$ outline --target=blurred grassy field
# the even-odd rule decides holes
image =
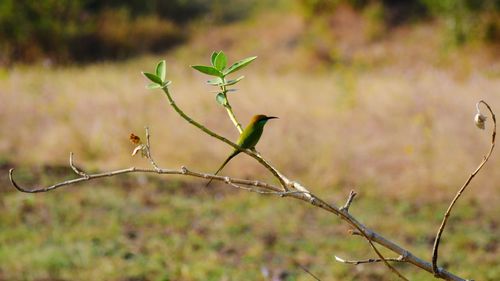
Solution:
[[[199,181],[176,177],[124,177],[71,187],[46,194],[30,195],[17,193],[9,186],[6,175],[9,166],[19,167],[17,174],[22,184],[48,184],[71,176],[69,168],[65,168],[70,150],[75,153],[77,162],[90,171],[149,165],[145,160],[129,156],[133,147],[127,139],[131,132],[142,135],[144,126],[151,127],[154,158],[163,167],[177,168],[183,165],[195,170],[212,171],[230,151],[228,147],[206,136],[181,120],[171,109],[161,92],[143,89],[146,82],[139,71],[151,70],[159,59],[166,58],[172,91],[180,106],[193,117],[229,138],[236,139],[236,131],[203,82],[207,79],[188,68],[190,64],[207,63],[212,50],[224,49],[232,60],[256,54],[260,58],[244,71],[246,77],[230,101],[243,124],[256,113],[276,115],[281,119],[269,124],[257,149],[281,170],[339,206],[353,187],[360,194],[351,211],[365,223],[429,260],[433,238],[443,213],[454,193],[481,160],[489,145],[489,131],[480,131],[473,124],[476,101],[486,99],[496,111],[500,106],[500,63],[494,51],[475,45],[459,50],[442,47],[436,23],[402,27],[383,39],[373,40],[366,33],[348,32],[354,22],[363,29],[364,19],[345,10],[332,32],[337,41],[331,43],[315,33],[325,32],[292,14],[270,14],[253,21],[226,26],[194,35],[189,43],[162,56],[148,56],[121,62],[69,67],[17,66],[0,72],[0,167],[0,280],[270,280],[261,273],[269,270],[272,275],[288,274],[283,280],[312,280],[295,263],[303,264],[323,280],[394,280],[393,276],[381,265],[351,266],[335,263],[333,255],[349,258],[374,257],[363,240],[346,235],[347,230],[336,217],[294,201],[246,193],[223,186],[204,191]],[[489,163],[474,181],[460,202],[445,234],[440,256],[441,263],[454,273],[478,280],[498,280],[500,276],[498,265],[499,208],[500,159],[495,152]],[[271,179],[260,166],[246,156],[239,156],[224,169],[224,174],[252,178]],[[429,280],[432,276],[405,265],[398,265],[411,280]],[[337,46],[327,57],[336,64],[324,64],[324,44]],[[237,34],[247,34],[244,41]]]

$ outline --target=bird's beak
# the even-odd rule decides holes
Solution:
[[[280,119],[277,117],[273,116],[269,116],[268,115],[267,120],[272,119]]]

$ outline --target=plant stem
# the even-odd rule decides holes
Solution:
[[[228,114],[230,119],[233,123],[241,135],[243,131],[242,125],[238,122],[230,104],[227,96],[227,92],[228,92],[225,84],[226,82],[225,76],[224,78],[222,78],[223,85],[221,87],[222,92],[227,103],[224,106]]]
[[[236,116],[235,116],[231,106],[228,100],[226,95],[227,104],[225,107],[228,114],[231,120],[239,132],[241,134],[243,131],[242,125],[237,121]]]

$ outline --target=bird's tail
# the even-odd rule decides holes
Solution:
[[[214,174],[215,175],[217,175],[225,166],[230,160],[240,153],[240,151],[235,151],[225,160],[219,168]],[[208,182],[205,187],[208,187],[212,181],[213,179],[212,177]]]

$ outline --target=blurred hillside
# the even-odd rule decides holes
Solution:
[[[128,0],[124,1],[104,0],[58,0],[28,1],[2,0],[0,4],[0,65],[15,62],[33,62],[42,60],[53,63],[85,62],[110,59],[121,59],[139,54],[162,51],[184,42],[191,37],[193,31],[201,26],[212,26],[222,25],[237,21],[243,21],[252,16],[256,17],[263,12],[276,11],[299,10],[301,15],[310,22],[328,21],[338,8],[348,6],[354,9],[368,21],[367,35],[371,41],[390,34],[393,28],[401,25],[436,20],[443,21],[446,26],[450,43],[460,45],[475,41],[497,44],[500,40],[500,0],[446,0],[440,1],[418,0],[405,1],[385,0],[309,0],[281,1],[259,0],[216,1],[200,0],[190,1],[174,0],[164,1],[156,0],[146,1]],[[325,59],[335,59],[330,50],[323,50]]]
[[[174,0],[164,1],[158,0],[146,1],[128,0],[124,1],[106,0],[59,0],[27,1],[5,0],[0,2],[0,63],[4,64],[17,61],[31,62],[43,59],[59,63],[84,62],[107,59],[120,59],[141,53],[162,51],[185,41],[189,36],[188,24],[200,20],[211,22],[227,22],[245,18],[255,1],[219,1],[197,0],[192,1]]]

